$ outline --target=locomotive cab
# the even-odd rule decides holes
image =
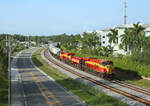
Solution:
[[[100,62],[101,66],[102,64],[106,70],[107,75],[113,75],[115,70],[114,69],[113,62],[111,61],[104,61]]]
[[[113,62],[111,61],[103,61],[105,62],[100,62],[100,64],[104,66],[109,65],[113,66]]]

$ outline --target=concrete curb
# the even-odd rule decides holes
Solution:
[[[142,76],[142,79],[145,79],[150,81],[150,78]]]

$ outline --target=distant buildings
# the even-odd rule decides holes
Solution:
[[[36,42],[32,41],[29,42],[27,41],[23,42],[20,42],[20,44],[25,46],[26,47],[31,47],[29,46],[33,47],[36,46]]]
[[[118,44],[109,43],[109,39],[107,35],[110,33],[110,28],[100,30],[96,30],[97,34],[100,38],[101,44],[101,46],[105,47],[110,46],[114,48],[114,54],[117,54],[115,53],[120,54],[129,54],[129,51],[124,51],[123,49],[119,49],[119,45],[122,43],[121,40],[121,35],[123,35],[125,30],[125,29],[133,27],[133,25],[131,24],[125,24],[127,25],[122,25],[115,27],[118,31]],[[150,36],[150,24],[146,24],[140,23],[140,25],[141,25],[145,28],[147,28],[143,31],[145,31],[145,35],[146,37]],[[92,31],[85,31],[88,33],[92,33]]]
[[[89,34],[95,32],[92,30],[88,30],[84,32],[87,33]]]

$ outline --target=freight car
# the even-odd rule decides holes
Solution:
[[[51,54],[57,58],[59,58],[61,50],[61,49],[52,44],[49,45],[49,50]]]

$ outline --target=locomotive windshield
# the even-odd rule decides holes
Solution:
[[[59,43],[55,46],[58,48],[60,48],[61,47]]]
[[[98,58],[92,57],[88,57],[91,59],[96,59]]]
[[[103,66],[109,65],[113,65],[113,63],[111,62],[102,62],[99,64],[105,65]]]

